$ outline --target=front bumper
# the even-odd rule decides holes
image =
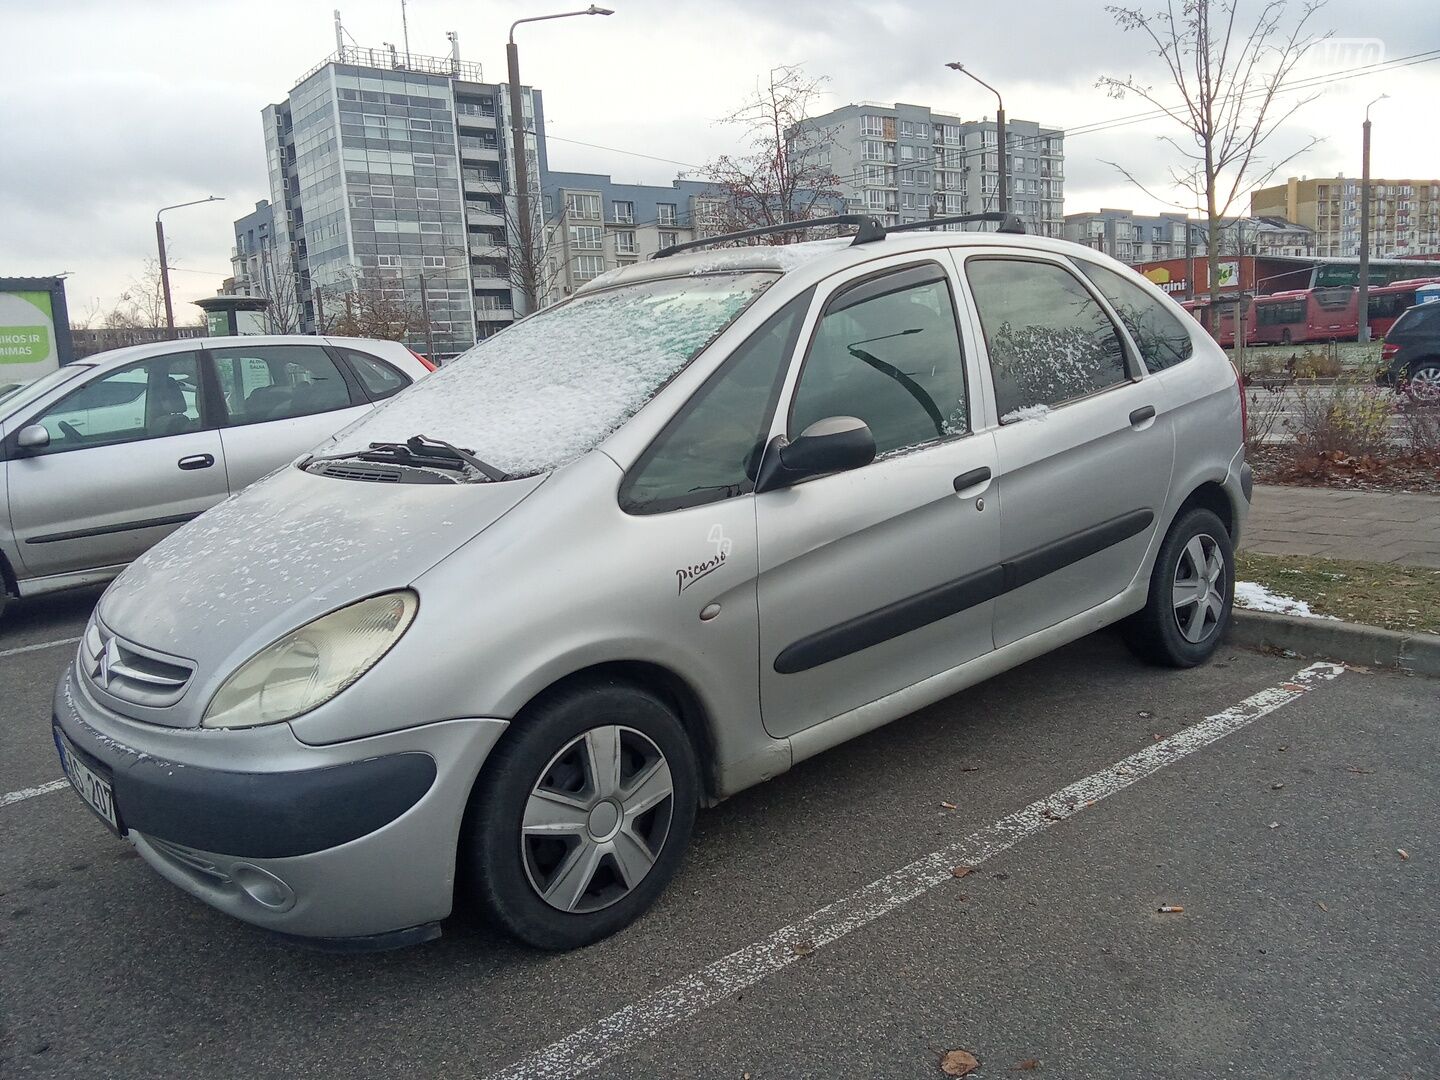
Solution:
[[[344,743],[313,747],[300,741],[288,723],[239,731],[174,729],[139,723],[106,710],[91,698],[71,667],[60,681],[54,699],[54,723],[89,766],[110,777],[119,822],[145,861],[172,883],[236,918],[291,936],[391,943],[425,939],[452,908],[458,835],[470,791],[483,762],[508,724],[485,718],[452,719]]]

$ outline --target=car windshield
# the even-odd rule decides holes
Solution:
[[[585,453],[621,426],[725,329],[779,275],[755,272],[678,277],[625,285],[581,296],[525,320],[483,342],[377,408],[317,452],[323,455],[363,450],[373,442],[402,442],[418,434],[462,447],[512,477],[549,471]]]
[[[0,413],[9,414],[40,397],[52,389],[67,382],[90,369],[89,365],[73,364],[60,367],[58,370],[49,373],[34,381],[26,384],[0,384]]]

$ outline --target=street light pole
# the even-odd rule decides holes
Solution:
[[[1006,137],[1006,120],[1002,97],[996,89],[985,82],[958,62],[950,62],[945,66],[967,76],[995,94],[997,101],[996,123],[998,152],[997,201],[997,210],[1002,213],[1008,212],[1008,149]]]
[[[1385,93],[1367,104],[1363,123],[1362,150],[1361,213],[1357,304],[1358,342],[1363,344],[1371,341],[1368,320],[1368,304],[1370,244],[1370,166],[1371,122],[1369,116],[1370,106],[1389,97]]]
[[[175,330],[163,225],[160,215],[169,210],[216,201],[224,201],[222,197],[211,196],[206,198],[160,208],[156,213],[155,224],[158,258],[166,322],[167,338],[174,339]]]
[[[614,11],[593,4],[587,9],[519,19],[511,24],[506,48],[510,102],[514,175],[517,191],[517,208],[519,239],[521,250],[521,288],[527,315],[538,307],[538,276],[533,242],[528,169],[518,53],[514,37],[516,27],[522,24],[583,15],[612,15]]]

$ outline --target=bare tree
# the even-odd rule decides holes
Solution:
[[[424,329],[424,320],[417,304],[410,301],[401,279],[381,277],[373,270],[358,270],[350,278],[323,288],[323,319],[317,319],[317,333],[401,341],[418,340]]]
[[[1318,39],[1306,30],[1324,0],[1302,0],[1296,18],[1290,19],[1290,0],[1264,0],[1248,29],[1241,27],[1241,0],[1166,0],[1165,10],[1151,13],[1133,7],[1111,6],[1106,8],[1123,30],[1143,34],[1169,74],[1169,85],[1163,89],[1141,84],[1133,78],[1102,77],[1097,83],[1117,99],[1135,93],[1184,130],[1182,137],[1161,136],[1181,157],[1168,171],[1173,185],[1187,194],[1186,203],[1157,197],[1123,165],[1108,162],[1141,190],[1158,201],[1203,213],[1207,223],[1207,270],[1213,301],[1222,245],[1222,220],[1235,204],[1321,140],[1313,138],[1294,152],[1274,160],[1266,156],[1267,145],[1286,121],[1318,95],[1303,96],[1287,106],[1276,101],[1286,81]],[[1179,91],[1180,104],[1167,99],[1169,90]]]
[[[747,150],[737,155],[720,155],[697,173],[682,176],[714,185],[719,219],[716,231],[733,231],[796,222],[828,214],[843,197],[828,152],[834,140],[830,130],[813,122],[812,111],[828,78],[809,76],[798,64],[775,67],[740,107],[718,122],[741,128]],[[802,239],[792,234],[782,234],[778,242]]]
[[[256,284],[260,295],[269,301],[264,314],[268,334],[293,334],[302,332],[304,319],[304,308],[295,272],[289,258],[272,244],[267,244],[258,254],[254,268],[258,273]]]

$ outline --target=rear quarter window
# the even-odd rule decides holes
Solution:
[[[1142,288],[1114,271],[1090,262],[1076,259],[1075,263],[1114,308],[1136,345],[1149,371],[1153,372],[1166,369],[1187,359],[1193,354],[1193,343],[1185,324]]]

